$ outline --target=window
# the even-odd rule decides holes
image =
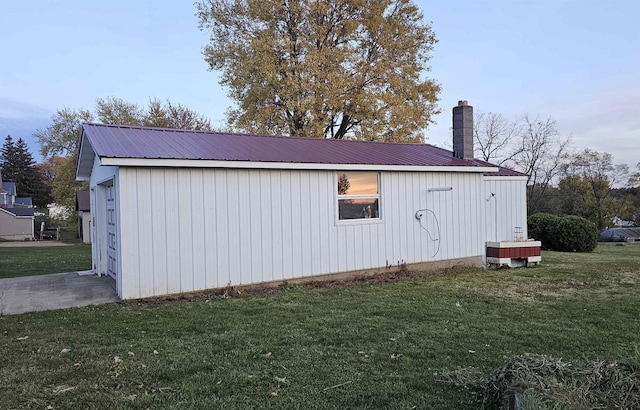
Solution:
[[[338,213],[338,219],[343,220],[366,219],[380,219],[380,211],[379,202],[380,198],[379,183],[379,173],[375,172],[337,172]]]

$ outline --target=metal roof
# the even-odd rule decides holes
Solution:
[[[640,240],[640,227],[618,227],[614,228],[610,228],[603,231],[600,235],[601,238],[611,238],[618,237],[627,240]]]
[[[527,174],[522,173],[508,168],[503,167],[499,167],[499,171],[497,172],[490,172],[484,173],[485,176],[498,177],[527,177]]]
[[[76,192],[76,210],[79,211],[90,211],[90,194],[89,190],[79,190],[77,191]]]
[[[2,209],[13,214],[17,216],[30,216],[30,217],[34,216],[35,209],[31,208],[10,207],[5,208],[3,207]]]
[[[83,137],[87,138],[94,153],[101,158],[172,159],[262,162],[333,164],[352,164],[418,166],[494,167],[496,166],[480,160],[466,160],[455,158],[450,151],[427,144],[391,143],[275,136],[238,134],[158,128],[96,124],[83,124]]]
[[[33,205],[31,197],[19,197],[15,198],[14,204],[22,205],[27,206],[31,206]]]

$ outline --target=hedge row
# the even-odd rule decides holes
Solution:
[[[533,238],[542,242],[543,249],[574,252],[591,252],[596,248],[597,244],[598,232],[595,224],[579,216],[565,216],[561,217],[553,214],[537,213],[528,217],[528,235]]]

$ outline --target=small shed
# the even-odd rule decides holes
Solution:
[[[78,216],[78,236],[83,243],[91,243],[91,222],[92,224],[91,216],[90,199],[89,190],[80,190],[76,192],[76,209]]]
[[[31,198],[18,198],[21,200],[16,203],[16,186],[15,182],[7,181],[2,181],[0,173],[0,239],[11,240],[34,240],[34,209],[28,205],[31,201]],[[23,204],[21,202],[27,203],[27,205]]]
[[[11,240],[34,240],[34,209],[30,208],[13,207],[9,208],[0,206],[0,239]]]
[[[113,276],[120,298],[138,298],[206,289],[373,273],[403,266],[427,269],[457,265],[483,265],[486,242],[520,225],[526,238],[526,180],[521,173],[509,173],[492,164],[473,158],[472,107],[462,101],[454,110],[454,152],[427,144],[405,144],[238,134],[100,124],[83,124],[75,176],[90,183],[89,200],[93,220],[92,267],[100,274]]]

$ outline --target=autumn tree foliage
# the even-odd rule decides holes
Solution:
[[[51,178],[51,187],[55,202],[70,209],[75,209],[76,191],[89,188],[87,182],[80,182],[75,180],[75,175],[78,146],[82,123],[95,122],[110,124],[203,130],[212,130],[210,122],[206,117],[180,104],[152,98],[146,107],[114,97],[98,98],[94,111],[80,109],[76,110],[67,108],[59,109],[52,117],[50,125],[34,134],[40,145],[40,151],[45,161],[42,167]]]
[[[436,41],[435,33],[412,0],[328,0],[322,1],[300,0],[204,0],[196,3],[200,28],[210,33],[210,41],[204,48],[204,56],[211,69],[221,71],[221,83],[238,105],[229,111],[228,121],[232,127],[250,132],[339,139],[346,138],[381,141],[422,141],[421,133],[432,121],[432,116],[438,112],[436,102],[440,87],[434,80],[425,77],[432,48]]]
[[[562,199],[561,206],[565,212],[582,216],[594,222],[600,231],[610,225],[613,218],[621,213],[625,205],[624,201],[614,195],[616,185],[624,186],[627,182],[629,168],[625,165],[617,165],[613,163],[612,154],[585,149],[575,155],[563,168],[565,175],[559,186]]]

